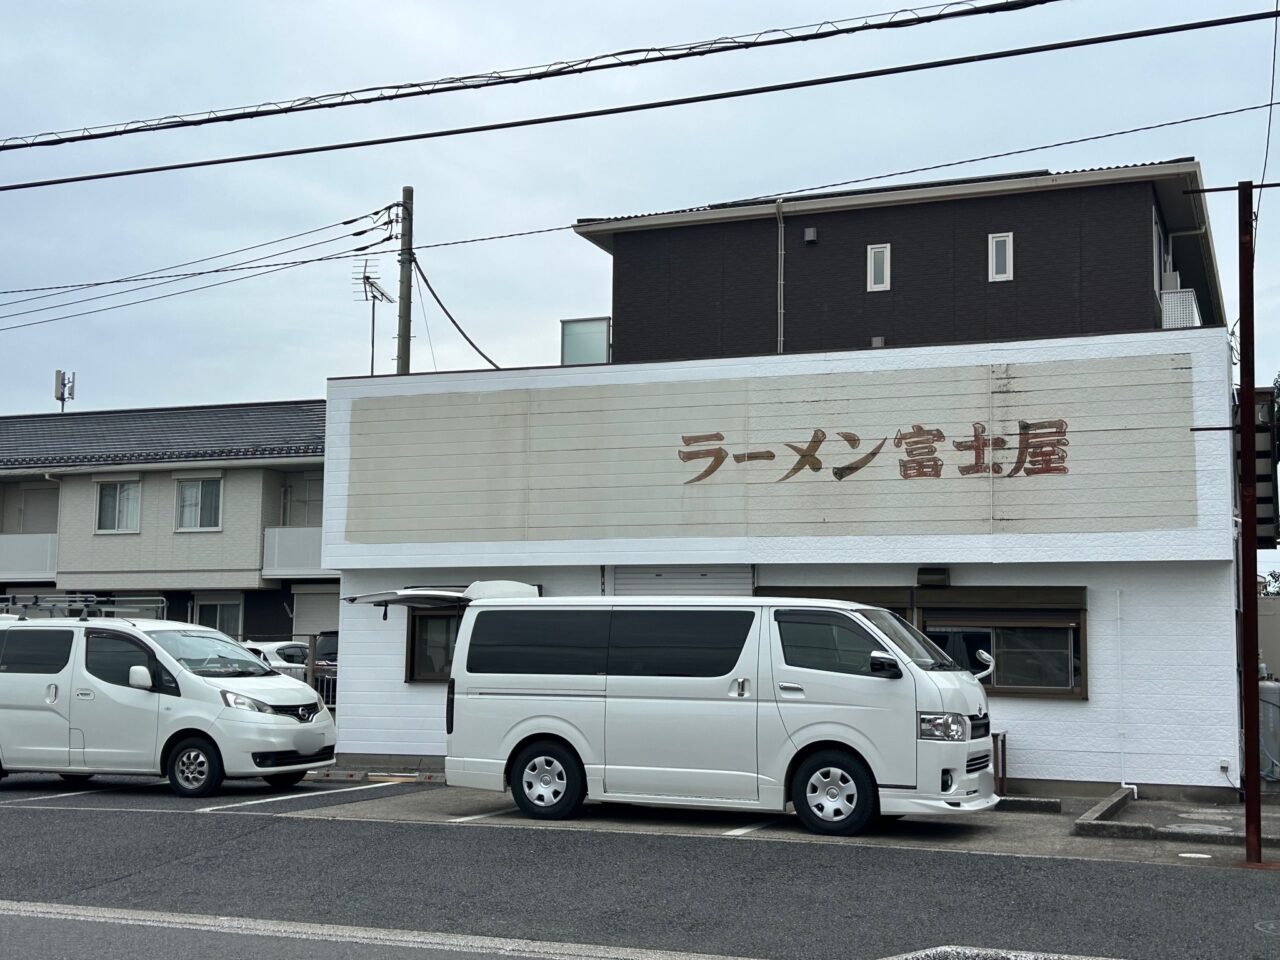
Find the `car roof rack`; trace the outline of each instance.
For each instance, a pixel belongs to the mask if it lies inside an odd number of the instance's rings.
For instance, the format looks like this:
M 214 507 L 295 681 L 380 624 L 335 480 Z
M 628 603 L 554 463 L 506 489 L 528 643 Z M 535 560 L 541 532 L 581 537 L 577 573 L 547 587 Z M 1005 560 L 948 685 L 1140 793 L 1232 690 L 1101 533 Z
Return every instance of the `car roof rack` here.
M 151 613 L 158 619 L 167 619 L 168 600 L 161 595 L 140 596 L 118 596 L 102 597 L 87 593 L 55 594 L 6 594 L 0 595 L 0 613 L 17 614 L 17 621 L 29 620 L 32 613 L 42 614 L 46 617 L 65 616 L 77 616 L 80 621 L 88 621 L 92 616 L 103 617 L 109 614 L 117 615 L 123 613 Z

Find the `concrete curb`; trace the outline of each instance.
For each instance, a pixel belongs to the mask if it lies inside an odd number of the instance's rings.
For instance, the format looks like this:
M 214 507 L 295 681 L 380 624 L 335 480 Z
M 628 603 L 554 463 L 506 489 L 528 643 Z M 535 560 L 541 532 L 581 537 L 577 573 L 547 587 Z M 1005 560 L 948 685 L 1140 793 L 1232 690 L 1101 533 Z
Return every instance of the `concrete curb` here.
M 1062 800 L 1055 798 L 1021 797 L 1002 797 L 996 806 L 995 810 L 1010 812 L 1043 813 L 1059 814 L 1062 809 Z
M 1076 835 L 1123 839 L 1155 839 L 1156 829 L 1152 824 L 1118 822 L 1111 819 L 1133 799 L 1132 790 L 1123 787 L 1101 801 L 1076 820 L 1072 830 Z
M 306 776 L 307 781 L 360 783 L 371 782 L 430 783 L 444 784 L 446 775 L 440 771 L 420 772 L 384 772 L 368 770 L 345 770 L 330 768 L 311 772 Z
M 882 959 L 885 960 L 1105 960 L 1105 958 L 1087 957 L 1071 955 L 1016 951 L 950 946 L 944 946 Z

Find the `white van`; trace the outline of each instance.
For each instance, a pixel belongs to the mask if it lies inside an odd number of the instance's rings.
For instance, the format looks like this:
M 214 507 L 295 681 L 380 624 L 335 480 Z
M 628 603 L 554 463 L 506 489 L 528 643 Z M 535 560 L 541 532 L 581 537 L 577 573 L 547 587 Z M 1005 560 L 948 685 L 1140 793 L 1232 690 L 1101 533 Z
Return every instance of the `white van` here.
M 418 588 L 353 599 L 418 606 L 464 605 L 448 690 L 446 776 L 449 784 L 511 793 L 528 816 L 554 820 L 574 815 L 586 799 L 646 804 L 784 812 L 790 804 L 808 829 L 827 834 L 855 834 L 874 816 L 957 814 L 984 810 L 996 805 L 986 693 L 977 679 L 901 618 L 880 608 L 835 601 L 780 598 L 633 597 L 537 598 L 526 584 L 476 584 L 461 597 Z
M 167 776 L 175 793 L 196 798 L 213 794 L 225 778 L 261 777 L 275 787 L 293 786 L 311 769 L 333 765 L 335 730 L 331 715 L 309 685 L 277 673 L 234 640 L 210 628 L 170 621 L 127 618 L 6 618 L 0 621 L 0 777 L 17 772 L 55 773 L 70 781 L 87 780 L 97 773 Z

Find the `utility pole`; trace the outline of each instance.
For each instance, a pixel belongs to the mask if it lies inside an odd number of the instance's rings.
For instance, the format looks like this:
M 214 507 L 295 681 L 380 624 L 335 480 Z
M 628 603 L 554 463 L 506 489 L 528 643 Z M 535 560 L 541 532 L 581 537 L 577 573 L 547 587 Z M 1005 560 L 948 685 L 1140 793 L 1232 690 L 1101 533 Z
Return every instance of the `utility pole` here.
M 410 373 L 411 298 L 412 294 L 413 246 L 413 186 L 403 186 L 402 191 L 400 233 L 401 239 L 399 260 L 400 274 L 396 369 L 397 375 Z
M 1240 661 L 1244 747 L 1241 780 L 1244 792 L 1246 862 L 1261 863 L 1262 855 L 1259 738 L 1258 623 L 1257 569 L 1256 420 L 1254 353 L 1254 258 L 1253 181 L 1240 181 L 1238 185 L 1240 382 L 1239 409 L 1239 437 L 1241 484 L 1241 586 L 1242 614 Z

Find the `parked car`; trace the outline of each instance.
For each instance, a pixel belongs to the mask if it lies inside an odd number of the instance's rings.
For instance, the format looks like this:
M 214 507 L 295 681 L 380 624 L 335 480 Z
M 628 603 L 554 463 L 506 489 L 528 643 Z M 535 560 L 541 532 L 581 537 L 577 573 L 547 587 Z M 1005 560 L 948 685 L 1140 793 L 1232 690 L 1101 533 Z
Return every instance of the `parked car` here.
M 308 644 L 291 639 L 287 641 L 272 641 L 268 642 L 248 641 L 244 643 L 245 648 L 257 656 L 274 669 L 286 675 L 300 679 L 304 679 L 308 653 Z
M 512 793 L 516 803 L 530 818 L 559 819 L 575 815 L 586 799 L 646 804 L 783 812 L 790 805 L 808 829 L 823 834 L 855 834 L 874 816 L 963 814 L 996 805 L 986 694 L 979 681 L 905 621 L 885 609 L 834 601 L 778 598 L 629 597 L 539 598 L 529 585 L 477 583 L 461 595 L 415 588 L 351 599 L 374 603 L 463 608 L 446 700 L 447 783 Z
M 166 775 L 175 794 L 200 798 L 215 793 L 225 778 L 260 777 L 276 788 L 296 785 L 310 769 L 333 765 L 335 730 L 330 713 L 310 686 L 277 672 L 224 633 L 194 624 L 154 620 L 41 618 L 0 621 L 0 777 L 16 772 L 55 773 L 75 782 L 100 774 Z

